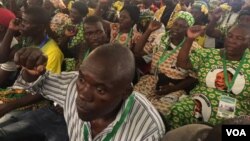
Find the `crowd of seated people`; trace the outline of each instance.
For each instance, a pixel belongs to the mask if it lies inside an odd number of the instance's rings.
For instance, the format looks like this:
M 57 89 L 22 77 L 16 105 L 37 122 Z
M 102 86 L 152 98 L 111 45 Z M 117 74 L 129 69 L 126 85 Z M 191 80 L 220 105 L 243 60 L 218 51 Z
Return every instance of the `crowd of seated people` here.
M 141 140 L 188 141 L 212 141 L 221 139 L 221 126 L 225 124 L 249 124 L 250 108 L 250 37 L 250 0 L 0 0 L 0 141 L 90 141 L 137 141 Z

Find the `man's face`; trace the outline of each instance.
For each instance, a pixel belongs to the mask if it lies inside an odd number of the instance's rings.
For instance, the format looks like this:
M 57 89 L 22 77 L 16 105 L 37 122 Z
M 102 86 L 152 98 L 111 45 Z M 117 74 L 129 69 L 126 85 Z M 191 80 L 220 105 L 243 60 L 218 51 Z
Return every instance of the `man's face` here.
M 230 29 L 225 39 L 224 46 L 228 55 L 234 56 L 239 55 L 248 47 L 249 41 L 249 36 L 246 30 L 238 26 Z
M 73 8 L 70 10 L 70 18 L 72 22 L 72 23 L 76 24 L 82 21 L 82 17 L 83 18 L 77 9 Z
M 108 118 L 113 115 L 115 111 L 119 110 L 120 105 L 125 98 L 124 95 L 124 85 L 118 81 L 114 79 L 114 71 L 115 67 L 110 65 L 113 63 L 107 63 L 106 59 L 89 56 L 83 63 L 79 71 L 79 76 L 77 82 L 77 89 L 78 95 L 76 99 L 76 105 L 79 117 L 85 121 L 89 121 L 100 118 Z
M 85 33 L 85 37 L 87 45 L 90 47 L 95 48 L 100 45 L 104 44 L 106 40 L 106 36 L 103 26 L 101 22 L 96 22 L 98 23 L 90 24 L 84 24 Z
M 216 76 L 215 83 L 215 87 L 220 90 L 225 90 L 226 89 L 226 85 L 224 80 L 225 80 L 223 71 L 221 72 L 219 72 Z
M 37 34 L 38 34 L 38 29 L 39 31 L 41 27 L 39 27 L 36 23 L 35 25 L 32 21 L 32 18 L 28 15 L 24 13 L 23 12 L 22 17 L 21 27 L 20 31 L 22 35 L 27 36 L 31 36 Z

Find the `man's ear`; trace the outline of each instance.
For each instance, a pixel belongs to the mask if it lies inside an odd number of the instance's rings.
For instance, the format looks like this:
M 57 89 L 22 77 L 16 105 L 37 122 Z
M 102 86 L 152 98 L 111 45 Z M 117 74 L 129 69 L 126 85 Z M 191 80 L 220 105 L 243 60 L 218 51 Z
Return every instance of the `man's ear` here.
M 132 83 L 128 85 L 124 91 L 123 96 L 124 101 L 126 99 L 132 94 L 133 90 L 133 84 Z

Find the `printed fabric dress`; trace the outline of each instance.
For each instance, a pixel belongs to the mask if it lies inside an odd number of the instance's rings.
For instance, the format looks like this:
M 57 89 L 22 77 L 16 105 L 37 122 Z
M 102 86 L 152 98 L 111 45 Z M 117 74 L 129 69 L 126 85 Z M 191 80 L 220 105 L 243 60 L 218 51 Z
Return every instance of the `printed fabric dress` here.
M 250 54 L 249 50 L 246 50 L 246 56 L 241 67 L 230 92 L 226 92 L 227 86 L 225 83 L 223 69 L 223 59 L 220 54 L 220 49 L 197 49 L 190 55 L 190 59 L 192 63 L 194 69 L 198 74 L 199 84 L 191 91 L 191 95 L 177 103 L 172 107 L 171 112 L 167 117 L 170 124 L 171 128 L 177 128 L 184 125 L 188 124 L 197 123 L 206 123 L 214 125 L 221 123 L 224 119 L 229 118 L 236 116 L 249 115 L 250 113 L 250 64 Z M 227 61 L 225 69 L 230 83 L 232 82 L 232 77 L 234 76 L 240 61 Z M 228 97 L 236 99 L 236 103 L 226 104 L 222 102 L 222 98 Z M 221 111 L 225 112 L 221 117 Z
M 129 33 L 119 33 L 119 24 L 115 23 L 111 23 L 110 26 L 111 31 L 110 36 L 110 43 L 119 43 L 123 45 L 125 47 L 127 47 L 131 49 L 137 42 L 140 38 L 142 36 L 140 32 L 139 32 L 134 28 L 133 27 Z
M 163 45 L 165 44 L 160 44 L 161 40 L 168 44 L 169 37 L 168 35 L 167 37 L 165 33 L 161 33 L 155 40 L 152 44 L 152 46 L 145 46 L 144 51 L 148 53 L 153 53 L 152 59 L 151 70 L 151 75 L 146 75 L 140 78 L 139 82 L 135 85 L 134 90 L 139 92 L 145 95 L 150 102 L 155 106 L 158 111 L 164 115 L 167 115 L 172 105 L 178 101 L 179 97 L 187 93 L 183 90 L 176 91 L 165 95 L 158 96 L 155 92 L 156 86 L 158 79 L 154 73 L 156 69 L 158 61 L 165 51 L 165 54 L 172 54 L 165 61 L 158 66 L 158 75 L 159 73 L 163 74 L 169 78 L 169 85 L 174 85 L 174 83 L 184 79 L 191 74 L 191 73 L 184 70 L 176 67 L 176 62 L 180 47 L 173 53 L 172 53 L 175 48 L 177 48 L 176 46 L 169 42 L 169 46 L 173 49 L 164 51 L 167 46 Z M 193 44 L 195 45 L 191 48 L 197 48 L 200 46 L 197 44 Z M 195 76 L 194 74 L 191 75 Z M 163 37 L 166 36 L 166 38 Z

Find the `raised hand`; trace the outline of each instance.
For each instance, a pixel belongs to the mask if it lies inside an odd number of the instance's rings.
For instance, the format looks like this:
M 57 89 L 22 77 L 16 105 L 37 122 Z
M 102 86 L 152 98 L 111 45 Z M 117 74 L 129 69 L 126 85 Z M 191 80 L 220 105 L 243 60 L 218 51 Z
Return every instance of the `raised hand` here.
M 16 53 L 14 57 L 14 62 L 19 65 L 25 68 L 30 74 L 35 75 L 39 75 L 43 73 L 46 69 L 47 57 L 43 55 L 43 52 L 38 48 L 28 47 L 30 48 L 23 48 L 21 49 L 17 52 Z
M 218 21 L 223 14 L 223 10 L 220 8 L 215 9 L 212 13 L 209 14 L 209 20 L 212 21 Z
M 18 31 L 20 29 L 21 21 L 21 20 L 17 18 L 12 20 L 11 20 L 9 24 L 9 27 L 8 28 L 12 30 Z
M 67 26 L 65 29 L 65 33 L 64 31 L 65 36 L 70 37 L 75 36 L 77 34 L 77 30 L 75 26 L 69 26 L 71 25 Z
M 173 92 L 177 91 L 176 86 L 170 85 L 166 85 L 164 86 L 159 86 L 159 90 L 155 90 L 155 93 L 160 96 L 161 95 L 166 95 L 172 92 Z
M 150 22 L 147 29 L 148 30 L 152 32 L 160 28 L 162 25 L 161 23 L 155 20 L 154 20 Z
M 205 32 L 205 27 L 204 26 L 196 25 L 194 26 L 193 26 L 189 28 L 188 27 L 187 34 L 188 38 L 193 39 L 194 39 L 201 35 Z

